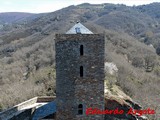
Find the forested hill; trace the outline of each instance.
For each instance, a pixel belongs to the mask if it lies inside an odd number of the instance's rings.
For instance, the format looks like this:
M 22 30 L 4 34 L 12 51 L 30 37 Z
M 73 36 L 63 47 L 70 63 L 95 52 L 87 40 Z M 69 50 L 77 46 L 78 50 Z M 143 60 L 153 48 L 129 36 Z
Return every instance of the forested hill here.
M 129 7 L 124 5 L 106 4 L 100 4 L 94 5 L 85 3 L 75 6 L 70 6 L 54 12 L 38 14 L 26 14 L 19 13 L 13 14 L 15 19 L 8 17 L 6 18 L 5 12 L 2 16 L 0 15 L 0 26 L 0 89 L 1 93 L 0 98 L 0 109 L 5 108 L 16 104 L 34 96 L 41 95 L 51 95 L 54 93 L 55 85 L 55 58 L 54 39 L 55 33 L 64 33 L 78 21 L 79 21 L 92 31 L 95 33 L 105 33 L 106 39 L 106 58 L 105 62 L 112 62 L 116 64 L 118 68 L 117 76 L 107 75 L 106 80 L 110 80 L 112 85 L 117 85 L 127 94 L 136 99 L 136 101 L 141 103 L 144 107 L 157 106 L 158 103 L 155 98 L 159 95 L 160 91 L 160 56 L 160 3 L 154 3 L 147 5 Z M 144 100 L 145 97 L 148 101 Z
M 117 31 L 122 31 L 132 36 L 137 38 L 138 40 L 147 44 L 153 44 L 155 48 L 157 48 L 159 44 L 159 34 L 160 24 L 159 26 L 160 20 L 160 3 L 153 3 L 148 5 L 136 6 L 131 7 L 123 5 L 105 4 L 94 5 L 86 3 L 76 6 L 70 6 L 66 8 L 59 10 L 55 12 L 43 14 L 39 14 L 19 13 L 1 13 L 0 16 L 0 23 L 11 23 L 15 22 L 17 23 L 6 25 L 4 25 L 4 27 L 1 26 L 1 32 L 13 30 L 18 34 L 18 30 L 28 32 L 23 34 L 28 34 L 29 31 L 30 35 L 36 32 L 41 32 L 45 33 L 50 32 L 48 33 L 54 32 L 59 30 L 59 31 L 63 32 L 71 26 L 76 20 L 80 20 L 82 22 L 91 22 L 94 24 L 99 25 L 106 29 Z M 63 24 L 63 28 L 59 27 Z

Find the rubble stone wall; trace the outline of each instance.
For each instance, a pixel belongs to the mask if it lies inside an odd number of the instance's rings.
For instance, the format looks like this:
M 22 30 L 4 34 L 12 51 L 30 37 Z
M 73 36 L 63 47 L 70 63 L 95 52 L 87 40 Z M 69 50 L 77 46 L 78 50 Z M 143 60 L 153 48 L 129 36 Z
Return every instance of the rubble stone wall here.
M 56 117 L 57 115 L 57 120 L 104 120 L 104 116 L 102 115 L 92 115 L 86 116 L 85 112 L 86 108 L 92 107 L 93 108 L 97 108 L 101 110 L 104 110 L 104 53 L 105 49 L 104 47 L 105 43 L 104 36 L 99 34 L 87 34 L 89 35 L 83 34 L 57 34 L 56 37 L 56 47 L 55 45 L 56 51 L 56 93 L 57 99 L 56 97 L 57 110 Z M 78 107 L 79 103 L 83 105 L 83 113 L 82 115 L 78 115 Z M 80 66 L 83 66 L 83 77 L 81 76 L 80 75 Z M 83 45 L 83 55 L 80 54 L 80 46 Z

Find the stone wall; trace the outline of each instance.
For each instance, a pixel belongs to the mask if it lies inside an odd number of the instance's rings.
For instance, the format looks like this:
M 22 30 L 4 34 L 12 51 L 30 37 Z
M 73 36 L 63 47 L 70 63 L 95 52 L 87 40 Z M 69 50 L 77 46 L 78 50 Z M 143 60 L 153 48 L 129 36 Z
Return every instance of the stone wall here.
M 93 108 L 97 108 L 101 110 L 104 110 L 104 52 L 105 51 L 104 44 L 105 46 L 104 36 L 99 34 L 88 34 L 90 35 L 82 34 L 71 34 L 73 35 L 65 34 L 57 34 L 56 37 L 56 79 L 56 95 L 57 97 L 56 101 L 57 107 L 57 111 L 56 115 L 58 120 L 104 120 L 104 116 L 100 115 L 86 116 L 85 112 L 86 108 L 92 107 Z M 83 105 L 83 113 L 82 115 L 78 115 L 78 107 L 79 103 Z M 83 66 L 83 77 L 80 77 L 80 66 Z M 80 55 L 80 46 L 83 45 L 83 49 L 84 53 L 83 55 Z

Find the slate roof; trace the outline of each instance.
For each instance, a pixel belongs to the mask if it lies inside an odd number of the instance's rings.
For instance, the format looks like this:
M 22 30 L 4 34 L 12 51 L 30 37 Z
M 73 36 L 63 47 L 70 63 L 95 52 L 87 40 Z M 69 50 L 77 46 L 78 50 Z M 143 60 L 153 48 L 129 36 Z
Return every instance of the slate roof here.
M 32 120 L 38 120 L 43 118 L 47 116 L 56 112 L 56 106 L 55 101 L 51 101 L 53 102 L 50 102 L 36 109 L 32 118 Z
M 65 33 L 67 34 L 93 34 L 91 31 L 79 22 L 77 22 L 70 30 Z

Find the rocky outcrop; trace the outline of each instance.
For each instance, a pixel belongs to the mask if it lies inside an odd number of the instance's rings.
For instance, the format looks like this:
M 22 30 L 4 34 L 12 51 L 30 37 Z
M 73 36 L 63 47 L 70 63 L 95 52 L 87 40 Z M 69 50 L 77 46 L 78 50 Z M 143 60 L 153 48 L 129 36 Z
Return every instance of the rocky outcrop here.
M 128 96 L 119 89 L 118 86 L 114 86 L 114 88 L 112 92 L 106 88 L 105 91 L 105 110 L 113 110 L 115 111 L 110 114 L 106 114 L 105 116 L 105 120 L 147 120 L 149 119 L 145 116 L 138 114 L 140 113 L 133 114 L 129 114 L 129 111 L 134 110 L 141 110 L 142 108 L 139 104 L 135 102 Z

